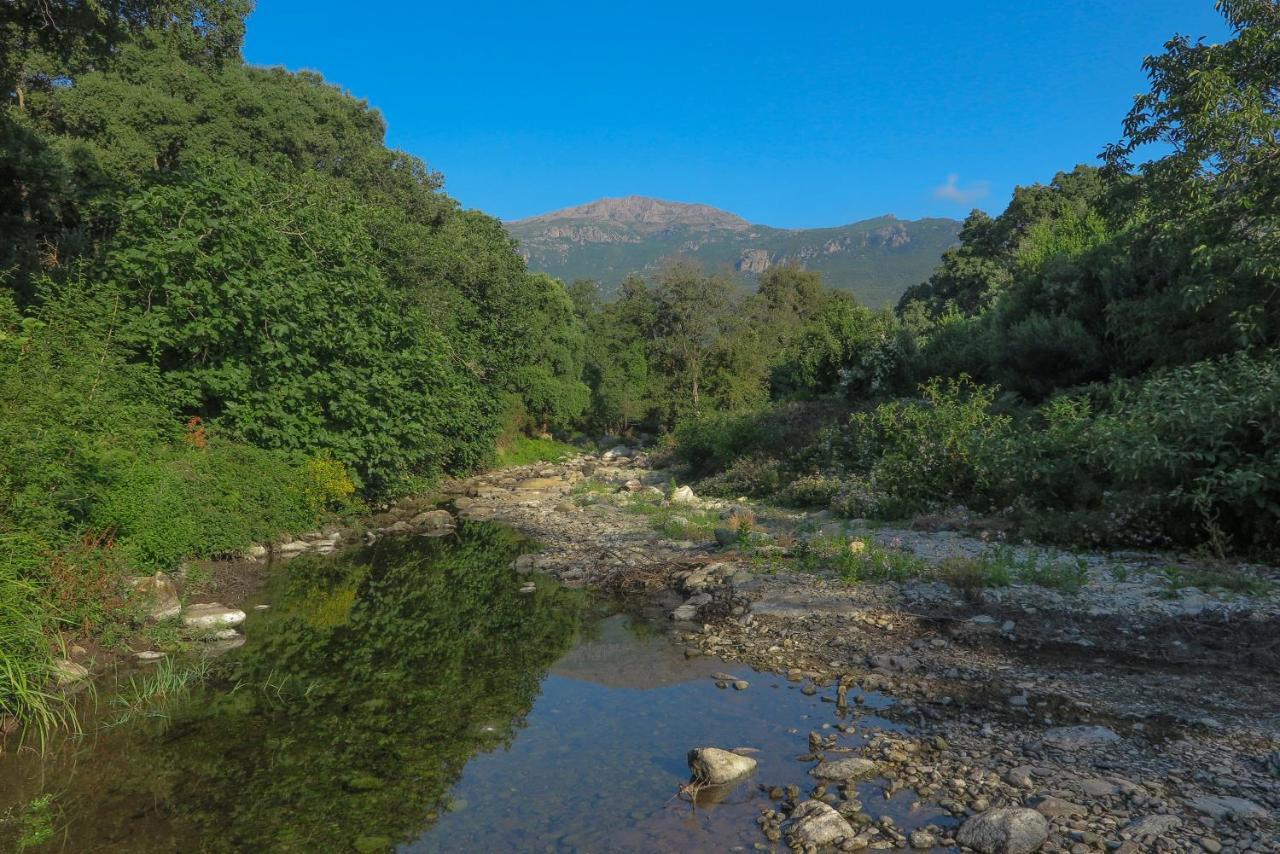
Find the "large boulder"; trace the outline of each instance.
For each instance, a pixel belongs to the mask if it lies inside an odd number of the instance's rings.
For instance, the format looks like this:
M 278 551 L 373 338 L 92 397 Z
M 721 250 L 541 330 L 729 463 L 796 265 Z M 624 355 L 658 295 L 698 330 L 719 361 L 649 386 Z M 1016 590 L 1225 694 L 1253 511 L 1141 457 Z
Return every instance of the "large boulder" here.
M 177 617 L 182 609 L 177 587 L 173 580 L 165 572 L 157 572 L 151 576 L 135 577 L 132 581 L 132 588 L 135 594 L 148 602 L 148 616 L 152 619 L 160 621 Z
M 1004 807 L 983 812 L 973 816 L 964 822 L 955 838 L 960 844 L 986 854 L 1029 854 L 1039 849 L 1047 839 L 1049 827 L 1047 819 L 1036 810 L 1020 807 Z
M 826 803 L 816 800 L 807 800 L 797 805 L 790 815 L 786 831 L 787 840 L 791 846 L 826 848 L 840 845 L 844 840 L 853 838 L 856 834 L 850 824 L 832 807 Z
M 688 764 L 695 782 L 708 785 L 718 785 L 734 781 L 753 772 L 757 766 L 757 761 L 753 758 L 714 747 L 692 749 L 688 755 Z
M 238 626 L 244 622 L 246 618 L 245 612 L 216 603 L 189 605 L 183 617 L 183 622 L 186 627 L 199 630 L 220 629 Z
M 410 525 L 422 533 L 428 535 L 438 535 L 447 534 L 455 529 L 455 521 L 453 517 L 447 510 L 435 509 L 422 512 L 414 516 L 410 521 Z

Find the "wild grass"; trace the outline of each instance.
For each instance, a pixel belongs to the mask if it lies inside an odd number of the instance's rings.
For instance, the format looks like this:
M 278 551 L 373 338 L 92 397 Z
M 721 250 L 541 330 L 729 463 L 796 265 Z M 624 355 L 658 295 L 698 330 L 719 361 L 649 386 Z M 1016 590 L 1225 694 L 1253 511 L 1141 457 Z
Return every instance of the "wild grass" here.
M 571 445 L 551 439 L 537 438 L 520 435 L 500 446 L 496 449 L 495 464 L 496 468 L 508 468 L 542 462 L 560 462 L 578 453 L 578 449 Z
M 167 717 L 166 709 L 174 703 L 188 697 L 193 689 L 204 682 L 214 672 L 214 662 L 206 657 L 187 662 L 179 662 L 172 658 L 164 658 L 149 672 L 131 677 L 129 682 L 112 701 L 112 705 L 119 711 L 109 727 L 119 726 L 140 717 Z
M 1169 565 L 1158 570 L 1160 576 L 1164 579 L 1171 591 L 1176 591 L 1191 587 L 1204 591 L 1219 589 L 1239 595 L 1252 596 L 1264 595 L 1271 590 L 1272 584 L 1267 580 L 1238 569 L 1190 568 L 1173 565 Z

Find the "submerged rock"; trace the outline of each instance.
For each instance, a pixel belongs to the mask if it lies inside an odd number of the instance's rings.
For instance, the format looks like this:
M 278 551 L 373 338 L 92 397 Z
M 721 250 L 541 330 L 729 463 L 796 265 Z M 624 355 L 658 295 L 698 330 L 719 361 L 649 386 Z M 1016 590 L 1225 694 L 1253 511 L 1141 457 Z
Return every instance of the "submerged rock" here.
M 90 672 L 83 666 L 66 658 L 54 660 L 54 678 L 57 686 L 67 686 L 88 678 Z
M 973 816 L 964 822 L 956 837 L 960 844 L 986 854 L 1029 854 L 1039 849 L 1048 837 L 1048 820 L 1036 810 L 1018 807 L 1005 807 L 991 810 Z
M 753 772 L 757 766 L 757 761 L 753 758 L 714 747 L 692 749 L 688 755 L 688 764 L 695 782 L 711 785 L 717 785 L 734 781 Z
M 216 603 L 189 605 L 183 617 L 183 622 L 186 627 L 196 629 L 214 629 L 237 626 L 243 623 L 246 618 L 245 612 Z
M 453 517 L 448 511 L 441 509 L 435 509 L 419 513 L 410 520 L 410 524 L 421 532 L 429 535 L 434 534 L 445 534 L 451 532 L 455 529 L 455 521 Z
M 852 780 L 864 778 L 875 774 L 878 769 L 877 762 L 861 757 L 850 757 L 842 759 L 822 762 L 811 771 L 812 775 L 820 779 L 833 780 Z
M 786 833 L 788 841 L 792 847 L 798 846 L 802 847 L 813 846 L 820 848 L 835 846 L 855 836 L 853 828 L 833 807 L 819 800 L 806 800 L 795 807 L 790 816 Z

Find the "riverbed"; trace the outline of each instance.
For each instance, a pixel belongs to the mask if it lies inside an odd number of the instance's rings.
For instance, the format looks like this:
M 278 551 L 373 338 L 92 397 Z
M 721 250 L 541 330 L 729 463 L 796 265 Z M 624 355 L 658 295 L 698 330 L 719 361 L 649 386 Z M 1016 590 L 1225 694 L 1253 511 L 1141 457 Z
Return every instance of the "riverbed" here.
M 687 657 L 663 611 L 516 574 L 512 561 L 532 545 L 512 531 L 492 524 L 464 523 L 450 536 L 393 538 L 328 557 L 306 557 L 272 568 L 266 587 L 249 606 L 244 645 L 214 659 L 194 655 L 128 672 L 81 699 L 86 733 L 57 739 L 43 755 L 30 751 L 0 756 L 0 847 L 56 851 L 714 851 L 782 848 L 766 839 L 754 819 L 777 804 L 778 790 L 795 785 L 804 796 L 814 789 L 809 733 L 819 733 L 835 756 L 857 748 L 875 733 L 899 728 L 876 713 L 893 702 L 877 693 L 851 694 L 848 710 L 837 711 L 833 692 L 705 657 Z M 753 775 L 731 786 L 690 796 L 687 751 L 708 746 L 742 750 L 760 763 Z M 877 821 L 887 816 L 900 829 L 955 823 L 902 790 L 886 799 L 881 781 L 869 780 L 848 793 Z

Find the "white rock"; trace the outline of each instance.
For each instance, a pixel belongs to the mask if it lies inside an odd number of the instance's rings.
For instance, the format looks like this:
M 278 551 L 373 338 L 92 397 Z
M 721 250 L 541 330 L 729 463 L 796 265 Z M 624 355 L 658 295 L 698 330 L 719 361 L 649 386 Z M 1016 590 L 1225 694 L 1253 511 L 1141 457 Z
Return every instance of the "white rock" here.
M 277 551 L 283 555 L 295 555 L 307 550 L 311 547 L 308 542 L 301 540 L 294 540 L 294 541 L 283 543 L 277 547 Z
M 670 499 L 672 503 L 683 504 L 694 504 L 698 502 L 697 497 L 689 485 L 685 485 L 674 490 Z
M 604 452 L 603 459 L 627 458 L 632 456 L 633 452 L 630 448 L 624 445 L 618 445 Z
M 166 653 L 153 650 L 145 650 L 134 653 L 134 658 L 143 662 L 153 662 L 166 657 Z
M 731 782 L 753 772 L 757 766 L 757 761 L 753 758 L 714 747 L 709 747 L 691 750 L 688 755 L 688 764 L 695 781 L 703 784 L 716 785 Z
M 246 618 L 245 612 L 216 603 L 189 605 L 183 617 L 183 624 L 189 628 L 198 629 L 211 629 L 237 626 L 243 623 Z
M 1177 816 L 1157 814 L 1134 820 L 1121 829 L 1121 836 L 1140 840 L 1164 835 L 1181 826 L 1181 821 Z
M 226 628 L 215 631 L 205 639 L 211 642 L 233 640 L 240 636 L 239 632 L 233 628 Z

